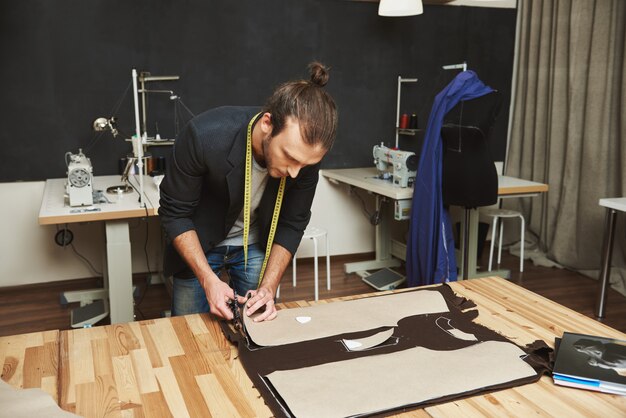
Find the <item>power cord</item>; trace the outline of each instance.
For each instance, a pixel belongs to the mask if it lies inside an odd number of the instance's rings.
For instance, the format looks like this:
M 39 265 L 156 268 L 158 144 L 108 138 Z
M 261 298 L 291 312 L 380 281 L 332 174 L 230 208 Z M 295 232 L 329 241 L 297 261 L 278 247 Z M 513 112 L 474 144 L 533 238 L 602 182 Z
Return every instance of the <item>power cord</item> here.
M 368 220 L 372 225 L 377 225 L 381 222 L 382 216 L 381 210 L 384 199 L 381 198 L 378 205 L 376 210 L 372 214 L 367 210 L 366 205 L 363 199 L 357 191 L 356 186 L 350 186 L 350 194 L 356 197 L 360 201 L 362 206 L 362 210 L 364 214 Z
M 148 254 L 147 247 L 149 240 L 149 230 L 148 215 L 149 217 L 147 206 L 145 209 L 146 213 L 146 217 L 145 221 L 146 229 L 144 245 L 144 254 L 146 258 L 146 264 L 148 272 L 148 277 L 146 280 L 144 288 L 142 293 L 135 304 L 135 307 L 138 313 L 141 315 L 142 319 L 146 319 L 145 314 L 141 311 L 140 307 L 151 284 L 151 280 L 152 274 L 150 267 L 149 257 Z
M 73 244 L 74 235 L 73 235 L 72 231 L 67 228 L 67 224 L 65 224 L 62 230 L 58 225 L 56 226 L 57 232 L 55 235 L 55 243 L 63 248 L 70 247 L 77 257 L 83 261 L 93 273 L 97 276 L 102 277 L 103 273 L 98 271 L 88 259 L 77 251 Z

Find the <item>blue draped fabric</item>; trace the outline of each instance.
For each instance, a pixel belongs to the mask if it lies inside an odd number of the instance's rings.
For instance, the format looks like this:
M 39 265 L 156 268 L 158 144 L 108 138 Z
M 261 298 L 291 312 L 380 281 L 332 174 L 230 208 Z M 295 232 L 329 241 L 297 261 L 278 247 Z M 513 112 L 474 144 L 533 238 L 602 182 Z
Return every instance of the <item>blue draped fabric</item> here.
M 414 188 L 412 203 L 409 235 L 407 244 L 406 265 L 408 287 L 453 281 L 457 280 L 457 270 L 452 232 L 448 212 L 443 208 L 442 191 L 442 148 L 441 129 L 444 117 L 459 101 L 471 100 L 494 91 L 482 82 L 472 70 L 459 73 L 436 97 L 430 115 L 421 152 Z

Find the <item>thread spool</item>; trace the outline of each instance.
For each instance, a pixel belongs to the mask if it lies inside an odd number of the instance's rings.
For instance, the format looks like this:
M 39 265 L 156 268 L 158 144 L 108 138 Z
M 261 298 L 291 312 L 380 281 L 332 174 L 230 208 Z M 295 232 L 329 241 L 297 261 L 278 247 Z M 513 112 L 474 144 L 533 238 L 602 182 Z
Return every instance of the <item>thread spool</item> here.
M 161 156 L 157 157 L 156 165 L 156 169 L 162 173 L 164 173 L 166 168 L 166 161 L 165 157 Z
M 407 114 L 402 114 L 400 118 L 399 124 L 399 128 L 402 129 L 407 129 L 409 126 L 409 115 Z
M 413 113 L 410 118 L 410 120 L 409 125 L 410 129 L 418 129 L 418 124 L 417 115 L 414 113 Z
M 155 162 L 151 154 L 147 153 L 144 158 L 145 170 L 145 174 L 148 175 L 155 169 Z

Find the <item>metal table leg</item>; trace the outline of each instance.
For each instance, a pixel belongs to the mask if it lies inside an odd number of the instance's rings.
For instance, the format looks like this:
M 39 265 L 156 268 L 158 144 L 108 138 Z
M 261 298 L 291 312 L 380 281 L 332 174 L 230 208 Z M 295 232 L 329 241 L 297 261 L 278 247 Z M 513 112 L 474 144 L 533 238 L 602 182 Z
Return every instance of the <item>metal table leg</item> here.
M 389 200 L 383 196 L 376 195 L 376 206 L 381 208 L 381 218 L 380 222 L 376 227 L 376 259 L 367 261 L 348 263 L 345 264 L 345 273 L 351 273 L 355 272 L 358 273 L 367 270 L 381 269 L 388 267 L 396 267 L 401 264 L 400 260 L 392 257 L 392 247 L 391 230 L 393 219 L 393 213 L 390 207 Z
M 614 241 L 614 236 L 617 212 L 615 209 L 607 208 L 605 223 L 604 239 L 602 257 L 602 265 L 599 278 L 598 291 L 595 315 L 599 318 L 603 318 L 605 315 L 607 291 L 610 280 L 611 263 Z
M 134 308 L 133 304 L 131 247 L 130 243 L 128 222 L 125 220 L 116 220 L 114 221 L 106 221 L 106 252 L 107 260 L 106 267 L 108 283 L 111 323 L 124 323 L 134 321 Z

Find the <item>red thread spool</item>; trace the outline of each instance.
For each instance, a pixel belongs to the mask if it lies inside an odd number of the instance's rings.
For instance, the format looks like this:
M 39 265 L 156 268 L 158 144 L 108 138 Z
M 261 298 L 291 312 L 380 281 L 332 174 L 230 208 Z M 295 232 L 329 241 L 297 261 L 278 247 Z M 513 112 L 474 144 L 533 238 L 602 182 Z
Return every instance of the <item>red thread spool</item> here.
M 402 114 L 400 118 L 399 124 L 399 128 L 402 129 L 407 129 L 409 126 L 409 115 L 407 114 Z

